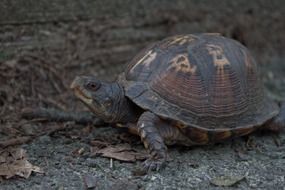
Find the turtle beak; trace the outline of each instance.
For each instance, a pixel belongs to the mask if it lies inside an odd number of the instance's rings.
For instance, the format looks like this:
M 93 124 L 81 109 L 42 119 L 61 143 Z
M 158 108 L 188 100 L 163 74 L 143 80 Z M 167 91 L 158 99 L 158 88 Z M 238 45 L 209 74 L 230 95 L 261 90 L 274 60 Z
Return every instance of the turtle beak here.
M 88 104 L 91 104 L 92 102 L 92 96 L 85 88 L 84 90 L 84 85 L 86 81 L 84 77 L 81 77 L 77 76 L 73 81 L 70 86 L 70 87 L 74 92 L 76 96 L 84 102 Z
M 73 91 L 74 89 L 80 87 L 78 86 L 82 86 L 82 82 L 83 83 L 81 79 L 81 77 L 77 76 L 73 81 L 70 86 L 70 87 Z

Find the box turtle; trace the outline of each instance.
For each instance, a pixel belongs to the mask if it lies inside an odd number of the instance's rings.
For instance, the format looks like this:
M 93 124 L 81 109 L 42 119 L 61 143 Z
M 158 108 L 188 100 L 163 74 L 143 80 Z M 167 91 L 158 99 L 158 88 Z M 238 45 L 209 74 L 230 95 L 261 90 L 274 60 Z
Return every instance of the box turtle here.
M 124 71 L 115 82 L 104 82 L 93 76 L 77 76 L 71 85 L 77 97 L 87 105 L 96 115 L 107 123 L 119 123 L 128 128 L 131 133 L 138 134 L 151 155 L 144 163 L 144 168 L 152 170 L 157 170 L 164 164 L 167 156 L 167 149 L 166 144 L 172 144 L 176 143 L 188 146 L 195 145 L 202 145 L 216 142 L 239 136 L 246 135 L 260 128 L 277 131 L 285 126 L 285 104 L 279 105 L 265 95 L 263 86 L 259 76 L 258 66 L 246 47 L 236 41 L 217 34 L 193 34 L 173 36 L 148 46 L 132 59 Z

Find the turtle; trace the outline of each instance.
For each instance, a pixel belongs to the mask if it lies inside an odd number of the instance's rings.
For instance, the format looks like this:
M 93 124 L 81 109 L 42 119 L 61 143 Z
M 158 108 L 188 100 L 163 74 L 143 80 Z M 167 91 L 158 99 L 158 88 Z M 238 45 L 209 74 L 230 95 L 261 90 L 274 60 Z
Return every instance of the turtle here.
M 178 144 L 189 146 L 204 145 L 224 141 L 236 137 L 247 135 L 259 129 L 266 129 L 279 132 L 285 125 L 285 104 L 270 99 L 266 94 L 261 80 L 259 68 L 255 60 L 247 48 L 236 40 L 214 33 L 202 33 L 198 34 L 188 34 L 172 36 L 151 44 L 139 52 L 127 65 L 124 71 L 112 82 L 103 81 L 94 76 L 76 76 L 70 87 L 78 98 L 89 107 L 92 112 L 106 123 L 115 124 L 126 127 L 130 132 L 139 136 L 149 153 L 149 158 L 144 161 L 143 167 L 148 170 L 158 170 L 165 165 L 167 158 L 167 145 Z

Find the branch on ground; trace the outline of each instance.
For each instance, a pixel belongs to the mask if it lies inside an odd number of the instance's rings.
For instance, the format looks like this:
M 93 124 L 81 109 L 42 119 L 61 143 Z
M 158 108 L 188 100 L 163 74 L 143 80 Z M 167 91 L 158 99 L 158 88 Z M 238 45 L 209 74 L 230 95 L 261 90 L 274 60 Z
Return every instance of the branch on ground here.
M 43 118 L 47 120 L 48 121 L 62 122 L 73 121 L 77 123 L 78 124 L 90 124 L 98 126 L 101 125 L 105 125 L 104 121 L 98 118 L 90 112 L 67 112 L 60 110 L 52 108 L 34 108 L 36 109 L 30 108 L 24 108 L 21 112 L 21 117 L 27 119 L 32 119 Z

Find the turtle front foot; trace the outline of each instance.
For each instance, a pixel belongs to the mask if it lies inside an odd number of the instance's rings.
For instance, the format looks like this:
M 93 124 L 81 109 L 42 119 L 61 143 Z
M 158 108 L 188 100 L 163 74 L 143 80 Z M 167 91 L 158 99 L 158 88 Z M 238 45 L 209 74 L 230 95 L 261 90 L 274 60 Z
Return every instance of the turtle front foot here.
M 137 122 L 138 133 L 145 147 L 149 152 L 150 154 L 150 158 L 146 160 L 143 164 L 143 168 L 147 170 L 147 171 L 154 170 L 159 170 L 165 163 L 167 155 L 167 148 L 161 135 L 155 125 L 161 120 L 154 114 L 150 112 L 144 112 L 139 119 L 138 124 Z
M 166 162 L 165 159 L 158 159 L 151 158 L 147 159 L 146 161 L 144 161 L 143 165 L 143 169 L 146 171 L 158 171 L 164 167 Z

